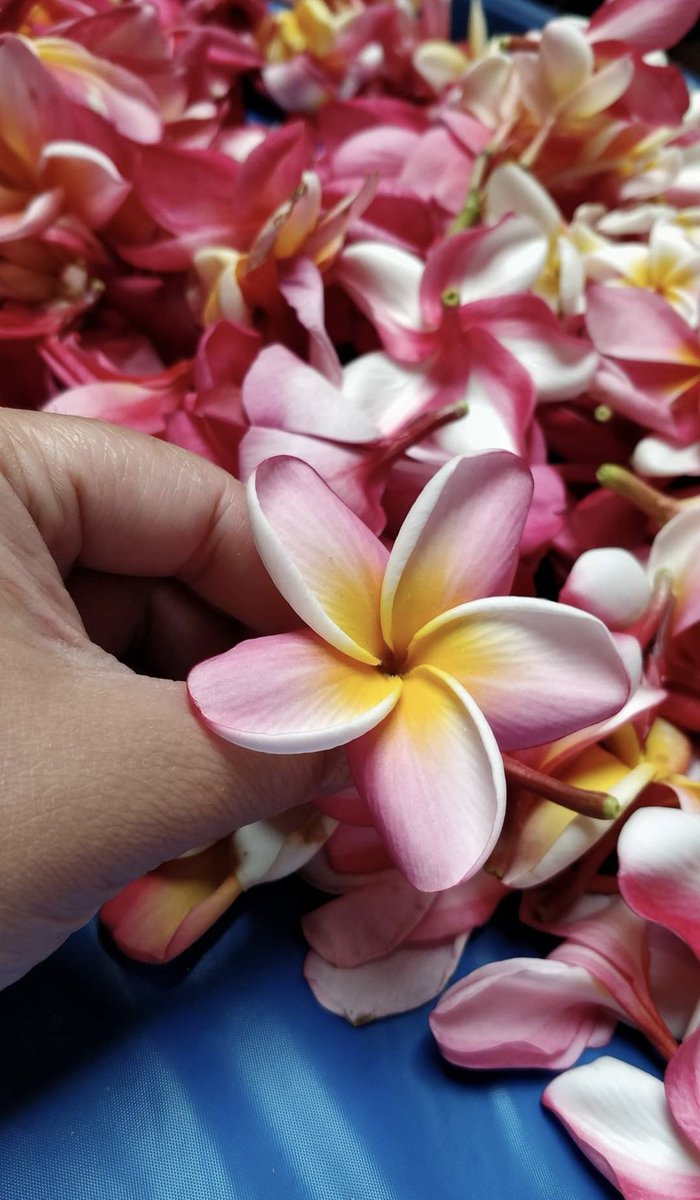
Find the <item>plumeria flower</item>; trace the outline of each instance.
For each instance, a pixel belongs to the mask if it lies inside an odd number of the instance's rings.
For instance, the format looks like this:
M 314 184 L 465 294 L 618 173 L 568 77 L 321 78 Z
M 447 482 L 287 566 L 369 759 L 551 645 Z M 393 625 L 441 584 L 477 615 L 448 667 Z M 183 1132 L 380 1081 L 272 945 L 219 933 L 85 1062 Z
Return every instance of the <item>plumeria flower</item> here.
M 677 225 L 658 220 L 652 227 L 647 243 L 631 241 L 602 246 L 589 255 L 586 261 L 586 270 L 589 278 L 610 286 L 643 288 L 662 296 L 692 327 L 697 327 L 700 316 L 700 253 Z
M 301 752 L 347 745 L 352 776 L 397 864 L 417 888 L 439 891 L 476 872 L 490 854 L 504 818 L 505 782 L 499 746 L 508 749 L 535 744 L 611 715 L 626 701 L 630 679 L 604 625 L 588 615 L 546 601 L 495 596 L 511 587 L 531 491 L 531 476 L 520 460 L 504 452 L 451 460 L 427 485 L 402 526 L 391 554 L 304 462 L 287 458 L 266 460 L 249 481 L 250 517 L 258 550 L 273 580 L 309 629 L 241 643 L 226 654 L 196 667 L 189 677 L 190 695 L 205 721 L 216 732 L 239 745 L 270 752 Z
M 493 864 L 509 887 L 530 888 L 553 878 L 596 846 L 601 860 L 608 854 L 628 809 L 651 785 L 669 789 L 672 803 L 678 791 L 695 786 L 683 774 L 690 764 L 690 744 L 682 733 L 662 719 L 655 720 L 645 738 L 641 738 L 634 725 L 647 722 L 665 698 L 664 691 L 641 686 L 617 716 L 592 730 L 580 732 L 524 755 L 528 765 L 557 783 L 606 796 L 612 812 L 607 818 L 576 811 L 548 795 L 545 786 L 538 790 L 537 781 L 515 793 L 502 840 L 494 851 Z M 613 813 L 616 800 L 619 812 Z
M 475 376 L 507 378 L 512 391 L 526 399 L 533 381 L 540 402 L 572 398 L 586 390 L 596 370 L 597 358 L 586 341 L 567 335 L 543 301 L 527 292 L 545 269 L 549 240 L 531 217 L 507 216 L 496 225 L 473 229 L 444 238 L 431 249 L 425 264 L 415 256 L 390 245 L 373 242 L 357 242 L 344 250 L 335 266 L 335 277 L 374 324 L 388 353 L 401 364 L 423 363 L 440 390 L 441 402 L 447 403 L 464 397 Z

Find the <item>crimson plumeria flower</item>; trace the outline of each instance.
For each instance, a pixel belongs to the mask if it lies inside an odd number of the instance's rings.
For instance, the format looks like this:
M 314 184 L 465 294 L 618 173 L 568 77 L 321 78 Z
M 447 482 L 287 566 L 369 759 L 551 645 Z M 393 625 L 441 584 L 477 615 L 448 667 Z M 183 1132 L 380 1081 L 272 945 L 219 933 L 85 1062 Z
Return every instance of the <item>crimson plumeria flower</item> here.
M 587 614 L 548 601 L 500 595 L 511 587 L 532 489 L 531 475 L 521 460 L 503 451 L 450 461 L 425 487 L 401 528 L 391 554 L 306 463 L 285 456 L 266 460 L 248 483 L 250 517 L 258 550 L 273 580 L 309 629 L 244 642 L 191 671 L 189 693 L 205 721 L 216 733 L 241 746 L 274 753 L 292 753 L 346 746 L 353 779 L 393 857 L 412 884 L 427 891 L 447 888 L 477 871 L 491 852 L 503 823 L 506 783 L 500 751 L 538 744 L 612 715 L 627 700 L 630 679 L 604 624 Z

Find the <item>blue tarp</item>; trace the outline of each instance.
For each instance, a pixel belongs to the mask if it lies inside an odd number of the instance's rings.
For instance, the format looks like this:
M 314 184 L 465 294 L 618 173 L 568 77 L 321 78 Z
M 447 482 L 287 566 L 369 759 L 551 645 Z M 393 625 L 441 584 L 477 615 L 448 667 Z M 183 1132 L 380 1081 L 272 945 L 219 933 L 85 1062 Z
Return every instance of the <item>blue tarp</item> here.
M 4 1200 L 600 1200 L 617 1194 L 586 1163 L 557 1122 L 538 1103 L 548 1072 L 462 1072 L 440 1061 L 425 1019 L 430 1007 L 357 1029 L 319 1008 L 300 973 L 305 950 L 298 917 L 322 898 L 296 878 L 249 893 L 198 947 L 169 967 L 141 967 L 100 944 L 95 922 L 72 938 L 55 956 L 0 996 L 0 1197 Z M 461 973 L 492 959 L 547 951 L 550 940 L 516 927 L 513 901 L 466 948 Z M 631 1035 L 616 1038 L 611 1052 L 659 1072 Z

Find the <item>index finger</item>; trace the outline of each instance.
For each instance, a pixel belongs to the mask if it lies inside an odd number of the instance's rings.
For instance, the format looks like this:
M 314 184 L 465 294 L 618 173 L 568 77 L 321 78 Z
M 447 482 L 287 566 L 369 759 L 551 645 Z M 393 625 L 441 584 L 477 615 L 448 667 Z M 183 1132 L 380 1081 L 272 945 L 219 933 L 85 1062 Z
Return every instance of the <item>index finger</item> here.
M 76 566 L 116 574 L 178 578 L 213 606 L 260 631 L 285 629 L 295 622 L 293 614 L 272 583 L 257 554 L 248 521 L 244 487 L 229 474 L 208 461 L 186 451 L 134 431 L 95 420 L 6 409 L 0 415 L 0 469 L 31 516 L 64 577 Z

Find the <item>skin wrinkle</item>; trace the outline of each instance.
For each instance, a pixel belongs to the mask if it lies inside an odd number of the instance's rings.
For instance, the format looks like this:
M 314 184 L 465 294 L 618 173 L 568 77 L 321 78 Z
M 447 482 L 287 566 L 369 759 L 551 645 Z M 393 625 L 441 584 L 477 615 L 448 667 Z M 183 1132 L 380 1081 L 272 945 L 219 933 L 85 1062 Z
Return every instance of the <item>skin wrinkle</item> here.
M 299 804 L 314 794 L 333 755 L 268 756 L 237 748 L 216 738 L 195 716 L 183 682 L 137 674 L 88 637 L 80 616 L 81 588 L 105 646 L 112 638 L 127 655 L 135 634 L 142 635 L 143 665 L 177 677 L 188 669 L 187 654 L 208 656 L 239 635 L 240 620 L 253 611 L 262 630 L 274 630 L 284 612 L 254 551 L 239 485 L 212 464 L 142 435 L 83 420 L 0 409 L 0 517 L 0 655 L 5 673 L 0 715 L 0 985 L 17 977 L 50 951 L 129 881 L 193 847 L 215 841 L 239 826 Z M 194 580 L 190 587 L 172 580 L 184 561 Z M 60 577 L 59 564 L 74 584 L 77 609 Z M 125 603 L 113 601 L 114 572 Z M 79 552 L 84 562 L 74 576 L 72 557 Z M 121 608 L 131 608 L 126 623 Z

